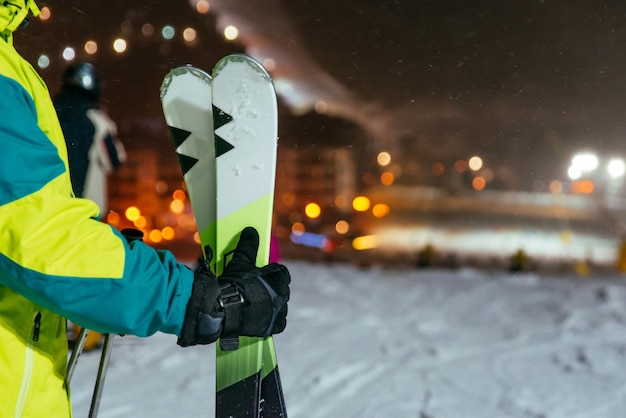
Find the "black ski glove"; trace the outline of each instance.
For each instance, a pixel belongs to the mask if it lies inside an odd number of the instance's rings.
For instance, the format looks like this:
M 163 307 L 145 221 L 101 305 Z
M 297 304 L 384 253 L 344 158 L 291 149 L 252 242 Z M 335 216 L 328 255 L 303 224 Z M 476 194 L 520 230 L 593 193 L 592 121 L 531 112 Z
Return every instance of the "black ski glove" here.
M 178 339 L 177 344 L 183 347 L 200 344 L 208 344 L 212 343 L 218 339 L 221 333 L 224 316 L 224 311 L 220 297 L 220 290 L 217 278 L 210 269 L 209 262 L 211 261 L 212 255 L 209 248 L 207 251 L 207 260 L 202 260 L 194 273 L 194 282 L 192 288 L 192 293 L 187 305 L 184 322 L 181 333 Z
M 286 328 L 287 305 L 289 294 L 290 274 L 285 266 L 275 263 L 270 264 L 258 269 L 255 264 L 259 242 L 259 235 L 254 228 L 248 227 L 243 230 L 232 258 L 225 269 L 219 280 L 225 307 L 224 329 L 222 333 L 221 348 L 225 350 L 237 348 L 237 336 L 265 337 L 282 332 Z
M 202 263 L 196 272 L 192 292 L 178 344 L 184 346 L 213 343 L 217 338 L 222 338 L 222 350 L 236 349 L 239 336 L 263 337 L 282 332 L 286 327 L 287 304 L 289 297 L 290 274 L 285 266 L 273 263 L 262 268 L 256 268 L 255 263 L 260 237 L 254 228 L 248 227 L 243 230 L 233 256 L 218 281 L 210 270 L 207 262 Z

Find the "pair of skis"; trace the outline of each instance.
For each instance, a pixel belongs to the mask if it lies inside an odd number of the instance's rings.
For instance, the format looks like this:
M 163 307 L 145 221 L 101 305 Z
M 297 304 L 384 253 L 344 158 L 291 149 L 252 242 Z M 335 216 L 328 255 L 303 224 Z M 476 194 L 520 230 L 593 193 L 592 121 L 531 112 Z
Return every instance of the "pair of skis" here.
M 220 275 L 228 261 L 226 256 L 235 249 L 241 231 L 247 226 L 256 227 L 260 237 L 257 265 L 262 266 L 268 263 L 269 255 L 276 163 L 277 133 L 277 101 L 272 81 L 267 71 L 257 62 L 244 54 L 234 54 L 225 57 L 216 64 L 211 74 L 192 66 L 176 67 L 167 74 L 161 86 L 161 99 L 165 119 L 175 146 L 196 221 L 203 250 L 209 246 L 213 254 L 211 265 L 216 275 Z M 220 340 L 217 348 L 216 361 L 216 417 L 287 417 L 272 337 L 258 338 L 241 337 L 237 340 Z

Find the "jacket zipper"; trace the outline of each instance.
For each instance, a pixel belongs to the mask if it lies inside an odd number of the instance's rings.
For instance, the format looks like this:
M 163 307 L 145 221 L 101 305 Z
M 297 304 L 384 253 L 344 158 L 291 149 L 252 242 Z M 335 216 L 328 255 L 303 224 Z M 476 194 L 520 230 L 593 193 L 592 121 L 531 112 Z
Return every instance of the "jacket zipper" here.
M 33 329 L 32 340 L 33 342 L 37 342 L 39 338 L 40 329 L 41 323 L 41 316 L 42 316 L 41 312 L 37 312 L 37 313 L 34 319 L 34 324 Z
M 33 351 L 33 343 L 38 341 L 40 332 L 41 320 L 42 312 L 37 312 L 34 318 L 33 326 L 32 339 L 27 343 L 26 348 L 25 355 L 23 376 L 15 411 L 15 417 L 20 417 L 22 414 L 27 396 L 29 391 L 32 378 L 34 354 Z

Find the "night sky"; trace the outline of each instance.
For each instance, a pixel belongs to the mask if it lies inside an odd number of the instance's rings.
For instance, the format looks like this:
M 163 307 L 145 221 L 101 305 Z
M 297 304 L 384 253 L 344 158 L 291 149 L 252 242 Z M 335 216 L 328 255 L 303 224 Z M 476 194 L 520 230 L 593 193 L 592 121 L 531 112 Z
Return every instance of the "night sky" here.
M 188 1 L 91 1 L 38 1 L 40 7 L 50 5 L 54 16 L 47 22 L 34 21 L 15 38 L 16 47 L 33 63 L 42 51 L 53 57 L 51 67 L 39 71 L 54 93 L 64 63 L 57 57 L 65 44 L 74 44 L 78 50 L 87 38 L 98 39 L 102 50 L 92 58 L 79 54 L 78 59 L 90 59 L 104 75 L 106 105 L 123 128 L 132 130 L 132 126 L 151 126 L 158 131 L 161 121 L 158 87 L 165 73 L 173 66 L 189 63 L 209 69 L 223 55 L 263 42 L 267 50 L 292 53 L 295 59 L 278 59 L 273 73 L 277 86 L 284 76 L 297 89 L 300 82 L 316 82 L 321 74 L 334 82 L 308 90 L 306 94 L 346 104 L 329 107 L 328 116 L 344 116 L 363 128 L 363 143 L 374 150 L 387 148 L 410 155 L 425 165 L 440 160 L 446 163 L 478 153 L 497 170 L 509 172 L 507 185 L 524 188 L 562 176 L 572 154 L 584 147 L 612 154 L 622 154 L 626 128 L 623 117 L 626 106 L 626 61 L 622 51 L 626 42 L 626 3 L 590 1 L 523 1 L 511 2 L 479 1 L 257 0 L 252 7 L 249 2 L 216 0 L 209 14 L 198 14 Z M 263 40 L 243 37 L 239 42 L 225 41 L 219 29 L 219 20 L 229 8 L 246 17 L 245 22 L 264 34 Z M 198 41 L 190 47 L 179 38 L 164 42 L 157 32 L 164 23 L 177 27 L 192 26 L 198 31 Z M 129 50 L 116 56 L 106 44 L 121 34 L 129 38 Z M 297 123 L 291 120 L 283 124 L 291 129 L 280 135 L 293 143 L 298 141 Z M 147 21 L 156 27 L 154 36 L 144 37 L 139 28 Z M 297 52 L 305 54 L 311 61 L 298 58 Z M 269 21 L 278 16 L 285 25 Z

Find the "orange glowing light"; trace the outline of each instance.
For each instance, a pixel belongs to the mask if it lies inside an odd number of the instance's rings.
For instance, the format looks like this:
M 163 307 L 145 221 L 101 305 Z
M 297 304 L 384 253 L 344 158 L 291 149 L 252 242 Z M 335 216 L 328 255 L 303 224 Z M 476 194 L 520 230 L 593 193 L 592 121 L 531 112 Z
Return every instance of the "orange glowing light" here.
M 40 9 L 39 19 L 43 21 L 44 21 L 48 20 L 51 16 L 51 11 L 49 7 L 45 6 Z
M 90 41 L 86 41 L 84 45 L 84 49 L 87 54 L 92 55 L 96 53 L 98 49 L 98 46 L 96 42 L 92 40 L 88 40 Z
M 581 193 L 585 194 L 589 194 L 593 193 L 594 189 L 594 183 L 590 180 L 584 180 L 580 182 L 580 189 Z
M 339 195 L 335 197 L 334 202 L 336 207 L 343 209 L 349 207 L 349 200 L 347 196 L 343 195 Z
M 465 172 L 467 170 L 468 166 L 467 162 L 464 160 L 457 160 L 454 165 L 454 168 L 456 172 L 461 173 Z
M 305 228 L 304 224 L 300 223 L 301 222 L 297 222 L 293 224 L 291 229 L 293 233 L 297 235 L 305 232 Z
M 140 229 L 144 228 L 147 224 L 147 221 L 145 217 L 144 216 L 140 216 L 135 220 L 133 222 L 134 226 L 139 229 Z
M 557 180 L 554 180 L 550 183 L 549 188 L 550 192 L 554 194 L 557 194 L 562 193 L 563 190 L 563 186 L 561 182 Z
M 486 180 L 482 177 L 478 176 L 472 181 L 472 185 L 475 190 L 479 191 L 484 189 L 486 185 Z
M 348 222 L 344 220 L 341 220 L 337 222 L 335 226 L 335 229 L 338 234 L 346 234 L 349 230 L 349 224 Z
M 390 212 L 390 208 L 387 204 L 381 203 L 374 205 L 373 209 L 372 210 L 373 215 L 377 218 L 381 218 L 385 216 Z
M 205 14 L 209 12 L 210 8 L 210 5 L 208 1 L 204 0 L 200 0 L 196 5 L 196 11 L 201 14 Z
M 172 240 L 175 236 L 175 231 L 172 227 L 166 226 L 161 231 L 161 232 L 163 239 L 168 240 Z
M 290 207 L 294 205 L 296 201 L 296 198 L 294 194 L 289 192 L 287 192 L 282 195 L 282 201 L 286 206 Z
M 389 186 L 393 184 L 395 179 L 394 174 L 390 172 L 384 172 L 381 176 L 381 183 L 386 186 Z
M 163 238 L 161 231 L 157 229 L 154 229 L 149 232 L 149 238 L 152 242 L 157 243 L 161 242 Z
M 186 199 L 186 194 L 183 190 L 177 189 L 172 194 L 172 196 L 174 200 L 185 201 Z
M 118 225 L 120 221 L 120 215 L 116 212 L 112 211 L 107 214 L 107 218 L 106 219 L 108 224 L 113 225 Z
M 173 200 L 170 204 L 170 209 L 173 213 L 178 214 L 184 213 L 185 205 L 181 200 Z
M 445 170 L 445 168 L 444 164 L 440 162 L 435 162 L 431 167 L 432 173 L 436 176 L 440 176 L 444 174 Z

